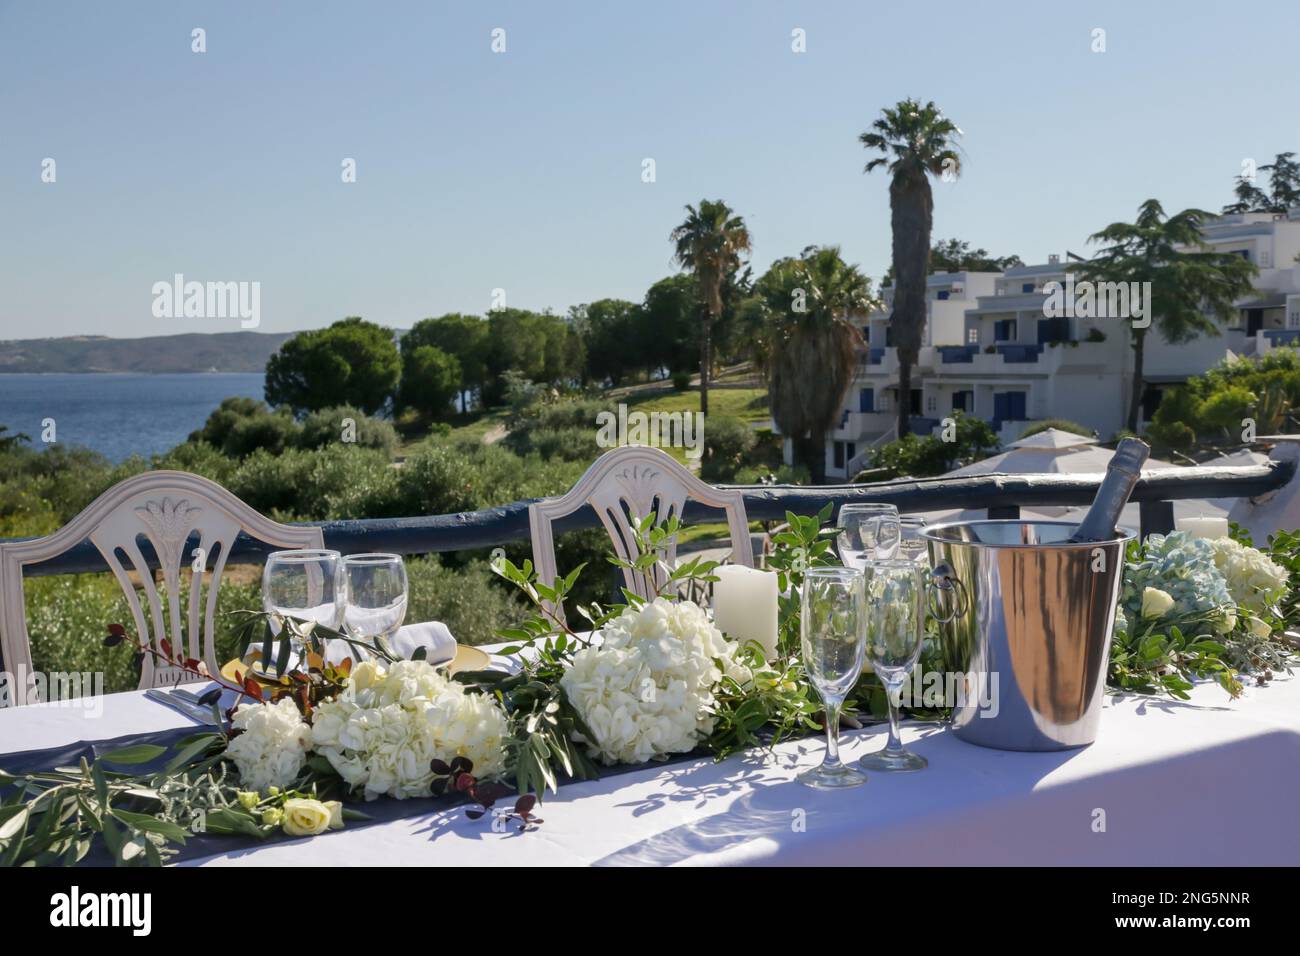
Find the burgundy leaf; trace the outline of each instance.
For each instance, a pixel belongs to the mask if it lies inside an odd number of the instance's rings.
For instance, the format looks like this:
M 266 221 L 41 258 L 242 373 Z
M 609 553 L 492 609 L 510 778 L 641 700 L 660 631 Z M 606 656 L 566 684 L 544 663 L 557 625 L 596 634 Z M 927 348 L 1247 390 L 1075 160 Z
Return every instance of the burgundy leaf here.
M 482 817 L 486 811 L 480 810 L 466 809 L 466 816 L 473 820 L 476 820 Z
M 536 797 L 532 794 L 526 794 L 519 797 L 515 805 L 515 812 L 526 817 L 530 814 L 536 803 Z
M 450 770 L 451 774 L 470 773 L 473 768 L 472 761 L 463 756 L 457 756 L 450 762 Z
M 435 757 L 430 763 L 430 767 L 432 772 L 441 776 L 448 776 L 451 772 L 449 765 L 444 761 Z

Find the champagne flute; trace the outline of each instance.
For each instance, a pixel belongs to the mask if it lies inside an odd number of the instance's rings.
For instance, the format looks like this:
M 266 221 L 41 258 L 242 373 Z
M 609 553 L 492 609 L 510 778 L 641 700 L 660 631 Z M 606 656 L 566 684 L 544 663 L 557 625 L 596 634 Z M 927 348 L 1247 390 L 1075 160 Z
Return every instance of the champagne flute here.
M 340 552 L 332 550 L 305 549 L 272 552 L 267 558 L 262 577 L 263 608 L 271 615 L 271 628 L 274 635 L 281 635 L 285 617 L 315 623 L 336 631 L 341 625 L 346 597 Z M 302 665 L 306 670 L 306 648 L 302 647 L 300 656 Z M 269 668 L 272 662 L 264 660 L 263 667 Z
M 840 567 L 817 567 L 805 571 L 802 587 L 801 614 L 801 639 L 803 656 L 810 680 L 824 702 L 827 751 L 822 765 L 799 774 L 799 781 L 812 788 L 835 789 L 858 786 L 866 782 L 866 775 L 841 763 L 838 746 L 840 712 L 845 698 L 860 676 L 864 658 L 863 573 L 856 569 Z
M 866 653 L 876 674 L 885 685 L 888 697 L 890 730 L 888 742 L 882 750 L 865 756 L 859 762 L 865 769 L 892 772 L 921 770 L 929 764 L 926 759 L 905 749 L 899 738 L 899 709 L 902 687 L 920 655 L 924 636 L 925 608 L 925 569 L 917 562 L 905 559 L 870 561 L 865 573 L 866 617 Z
M 921 534 L 928 525 L 925 519 L 916 515 L 906 515 L 899 518 L 899 526 L 900 536 L 896 556 L 917 562 L 928 566 L 929 562 L 928 542 Z
M 862 570 L 870 559 L 892 557 L 897 549 L 899 538 L 899 515 L 895 505 L 871 502 L 845 504 L 840 510 L 838 520 L 841 529 L 837 538 L 841 560 L 844 565 Z
M 371 553 L 347 556 L 343 563 L 347 597 L 344 621 L 349 636 L 374 644 L 388 641 L 403 623 L 408 605 L 409 586 L 402 557 L 396 554 Z

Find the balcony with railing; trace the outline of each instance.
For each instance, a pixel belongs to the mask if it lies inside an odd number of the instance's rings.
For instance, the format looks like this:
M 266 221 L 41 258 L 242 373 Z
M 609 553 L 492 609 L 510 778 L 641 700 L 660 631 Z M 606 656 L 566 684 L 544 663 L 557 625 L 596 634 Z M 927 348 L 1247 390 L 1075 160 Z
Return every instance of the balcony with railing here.
M 1087 506 L 1097 493 L 1102 474 L 1047 474 L 994 474 L 955 478 L 906 479 L 882 483 L 815 486 L 779 485 L 738 485 L 750 520 L 783 522 L 786 512 L 814 516 L 824 505 L 874 501 L 895 504 L 902 513 L 985 508 L 990 518 L 1018 517 L 1020 507 Z M 479 551 L 530 539 L 528 508 L 533 500 L 523 500 L 477 511 L 453 514 L 300 523 L 322 528 L 325 546 L 344 553 L 385 552 L 409 556 L 464 551 Z M 1173 531 L 1173 500 L 1186 499 L 1254 498 L 1281 489 L 1295 477 L 1296 465 L 1292 459 L 1245 466 L 1194 466 L 1143 473 L 1131 498 L 1139 504 L 1142 534 Z M 110 571 L 102 555 L 88 539 L 57 557 L 25 568 L 27 577 Z M 261 565 L 274 547 L 240 534 L 226 558 L 226 565 Z M 589 507 L 555 521 L 555 534 L 601 526 L 596 512 Z M 716 511 L 692 501 L 686 505 L 682 519 L 689 524 L 716 520 Z M 152 550 L 143 558 L 151 568 L 160 566 Z M 186 545 L 185 554 L 200 544 L 197 534 Z

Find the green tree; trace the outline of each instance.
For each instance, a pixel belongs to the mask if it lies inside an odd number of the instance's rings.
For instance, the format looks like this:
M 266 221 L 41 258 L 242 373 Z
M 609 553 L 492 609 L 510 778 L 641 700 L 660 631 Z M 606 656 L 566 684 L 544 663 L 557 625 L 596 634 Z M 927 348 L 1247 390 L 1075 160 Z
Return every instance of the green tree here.
M 584 350 L 580 335 L 566 318 L 547 312 L 539 313 L 521 309 L 510 308 L 493 311 L 488 316 L 488 336 L 485 356 L 486 376 L 483 392 L 484 404 L 499 405 L 504 397 L 505 382 L 503 375 L 513 369 L 532 382 L 558 385 L 579 380 L 582 372 Z
M 1009 268 L 1025 265 L 1019 256 L 1011 255 L 1000 257 L 992 256 L 983 248 L 972 249 L 969 242 L 955 239 L 935 240 L 930 251 L 929 272 L 1002 272 Z M 882 288 L 892 285 L 894 273 L 892 264 L 881 281 Z
M 1135 223 L 1115 222 L 1089 238 L 1106 244 L 1095 257 L 1072 267 L 1076 274 L 1090 282 L 1150 283 L 1149 327 L 1157 329 L 1165 340 L 1173 344 L 1189 341 L 1200 334 L 1219 335 L 1217 320 L 1225 320 L 1234 313 L 1234 301 L 1250 292 L 1257 267 L 1237 255 L 1211 251 L 1202 240 L 1202 225 L 1214 215 L 1200 209 L 1187 209 L 1167 218 L 1159 202 L 1151 198 L 1141 205 Z M 1148 328 L 1129 323 L 1134 363 L 1126 427 L 1134 432 L 1137 428 L 1144 388 L 1144 348 Z
M 349 317 L 323 329 L 300 333 L 285 342 L 267 362 L 265 392 L 266 400 L 273 405 L 289 407 L 297 414 L 340 404 L 351 404 L 372 415 L 389 405 L 400 379 L 401 363 L 391 330 L 357 317 Z
M 687 218 L 669 235 L 674 247 L 674 260 L 695 275 L 705 307 L 700 322 L 700 382 L 701 412 L 708 414 L 708 390 L 712 361 L 712 327 L 723 312 L 723 287 L 728 275 L 739 270 L 742 256 L 750 251 L 751 239 L 743 219 L 721 200 L 704 199 L 697 206 L 686 205 Z
M 646 293 L 642 305 L 643 321 L 653 332 L 644 343 L 647 350 L 647 358 L 651 367 L 664 369 L 670 373 L 690 370 L 698 366 L 699 353 L 698 336 L 704 306 L 699 294 L 699 283 L 690 274 L 680 273 L 660 280 L 652 285 Z
M 459 365 L 461 376 L 459 388 L 462 408 L 468 410 L 472 393 L 482 389 L 487 371 L 486 359 L 488 348 L 489 323 L 478 316 L 455 313 L 450 313 L 436 318 L 427 318 L 416 322 L 410 330 L 401 337 L 401 349 L 403 358 L 422 346 L 431 346 L 455 358 Z
M 954 141 L 962 133 L 931 101 L 923 105 L 918 100 L 908 99 L 882 111 L 882 116 L 858 137 L 866 149 L 886 154 L 866 163 L 865 173 L 886 165 L 891 175 L 890 192 L 892 242 L 892 268 L 896 282 L 890 326 L 899 364 L 898 435 L 908 434 L 912 370 L 918 358 L 926 320 L 925 294 L 933 219 L 933 199 L 929 176 L 958 175 L 962 165 Z
M 606 381 L 617 387 L 631 374 L 647 369 L 652 362 L 643 347 L 649 338 L 641 305 L 629 301 L 614 299 L 603 299 L 575 308 L 575 324 L 580 331 L 585 347 L 585 371 L 590 378 L 601 383 Z
M 1237 213 L 1258 212 L 1283 213 L 1300 204 L 1300 166 L 1293 151 L 1277 154 L 1272 164 L 1259 166 L 1255 172 L 1268 172 L 1270 181 L 1268 190 L 1261 188 L 1253 178 L 1243 174 L 1237 178 L 1234 191 L 1237 201 L 1222 208 L 1224 213 Z
M 1292 432 L 1297 425 L 1291 410 L 1300 407 L 1300 353 L 1294 348 L 1276 348 L 1259 357 L 1238 357 L 1223 362 L 1199 376 L 1194 376 L 1165 394 L 1155 412 L 1147 433 L 1154 445 L 1181 451 L 1193 451 L 1199 442 L 1235 445 L 1241 440 L 1242 418 L 1254 419 L 1258 436 Z
M 755 285 L 768 309 L 771 345 L 765 361 L 773 421 L 792 442 L 796 462 L 806 465 L 815 484 L 824 480 L 826 434 L 839 416 L 845 393 L 852 381 L 859 349 L 864 345 L 859 329 L 851 320 L 852 315 L 866 313 L 875 305 L 869 281 L 856 266 L 845 263 L 837 246 L 806 248 L 799 259 L 779 259 Z
M 435 419 L 445 416 L 451 411 L 454 398 L 461 392 L 463 381 L 462 369 L 456 357 L 432 345 L 422 345 L 403 354 L 403 372 L 401 386 L 402 405 L 417 410 L 424 418 Z

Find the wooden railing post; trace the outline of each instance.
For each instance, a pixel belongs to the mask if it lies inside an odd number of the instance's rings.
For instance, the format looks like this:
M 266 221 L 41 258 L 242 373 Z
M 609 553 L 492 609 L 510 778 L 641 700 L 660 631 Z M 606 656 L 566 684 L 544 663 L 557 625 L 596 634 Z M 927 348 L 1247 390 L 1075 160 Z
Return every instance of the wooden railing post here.
M 1169 534 L 1175 530 L 1175 525 L 1173 505 L 1172 501 L 1162 500 L 1160 501 L 1142 501 L 1139 505 L 1140 534 L 1143 539 L 1150 534 Z

